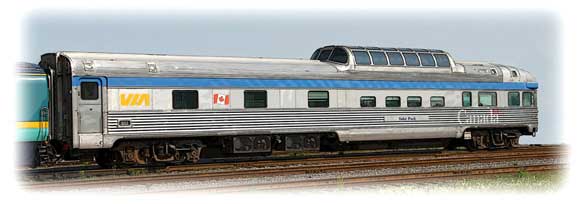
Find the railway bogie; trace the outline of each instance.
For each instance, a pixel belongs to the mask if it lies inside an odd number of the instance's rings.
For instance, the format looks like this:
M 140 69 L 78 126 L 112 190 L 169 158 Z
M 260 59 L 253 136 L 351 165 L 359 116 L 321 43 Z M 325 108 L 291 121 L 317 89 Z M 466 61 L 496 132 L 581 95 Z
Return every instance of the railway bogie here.
M 147 140 L 126 140 L 118 141 L 114 147 L 110 149 L 105 149 L 97 151 L 96 156 L 97 163 L 103 166 L 110 166 L 116 163 L 144 165 L 158 163 L 196 163 L 201 158 L 201 151 L 205 146 L 200 140 L 194 139 L 151 139 Z
M 506 129 L 501 129 L 494 128 L 490 129 L 477 129 L 467 130 L 469 136 L 466 136 L 465 140 L 467 148 L 471 150 L 485 149 L 506 148 L 511 148 L 515 147 L 519 145 L 519 138 L 522 134 L 520 129 L 512 129 L 514 128 Z

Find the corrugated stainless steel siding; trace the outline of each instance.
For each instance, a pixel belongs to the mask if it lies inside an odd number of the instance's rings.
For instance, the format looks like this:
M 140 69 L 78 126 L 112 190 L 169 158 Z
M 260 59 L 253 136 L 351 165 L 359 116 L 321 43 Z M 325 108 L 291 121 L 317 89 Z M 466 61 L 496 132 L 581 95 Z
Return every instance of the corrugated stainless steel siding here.
M 193 132 L 194 136 L 199 131 L 230 131 L 277 130 L 288 129 L 303 130 L 326 129 L 374 128 L 429 127 L 452 126 L 461 126 L 458 118 L 459 108 L 416 108 L 384 109 L 376 108 L 374 109 L 337 109 L 283 110 L 260 110 L 256 109 L 221 111 L 159 112 L 109 112 L 108 117 L 108 128 L 109 134 L 156 133 L 166 133 L 170 136 L 175 133 Z M 507 126 L 537 125 L 538 121 L 536 108 L 497 108 L 499 123 L 496 125 Z M 408 121 L 386 121 L 386 116 L 427 116 L 428 120 Z M 465 109 L 467 114 L 491 114 L 491 109 L 484 109 Z M 131 119 L 132 127 L 118 127 L 118 119 Z M 481 126 L 481 124 L 472 124 L 472 126 Z

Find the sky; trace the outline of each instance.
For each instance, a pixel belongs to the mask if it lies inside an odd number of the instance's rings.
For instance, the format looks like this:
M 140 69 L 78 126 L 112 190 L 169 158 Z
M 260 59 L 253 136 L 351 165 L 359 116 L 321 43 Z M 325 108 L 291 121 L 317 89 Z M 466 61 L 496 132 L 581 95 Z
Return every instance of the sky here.
M 540 10 L 418 10 L 354 10 L 325 11 L 312 10 L 298 11 L 223 11 L 219 10 L 190 12 L 172 11 L 141 12 L 137 11 L 108 12 L 90 11 L 80 12 L 53 10 L 32 12 L 24 19 L 23 31 L 24 35 L 22 61 L 37 63 L 43 53 L 59 51 L 83 51 L 217 56 L 234 56 L 296 58 L 308 58 L 316 48 L 332 44 L 389 47 L 408 47 L 441 49 L 449 52 L 455 60 L 487 61 L 519 67 L 533 73 L 539 82 L 538 98 L 540 123 L 537 138 L 523 137 L 521 143 L 555 144 L 564 142 L 561 128 L 562 110 L 555 99 L 562 98 L 561 75 L 563 68 L 561 62 L 561 25 L 557 13 Z

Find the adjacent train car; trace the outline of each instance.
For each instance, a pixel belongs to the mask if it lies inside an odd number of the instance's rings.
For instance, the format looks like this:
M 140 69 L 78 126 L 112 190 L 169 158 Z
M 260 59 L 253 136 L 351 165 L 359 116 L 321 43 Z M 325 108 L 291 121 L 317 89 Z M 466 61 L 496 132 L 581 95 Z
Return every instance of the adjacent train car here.
M 103 167 L 116 163 L 147 164 L 157 162 L 198 162 L 202 150 L 211 149 L 230 154 L 268 154 L 274 150 L 289 151 L 315 151 L 338 148 L 348 143 L 390 143 L 394 141 L 423 141 L 434 140 L 453 145 L 463 144 L 472 149 L 511 147 L 517 144 L 521 135 L 536 135 L 538 124 L 536 99 L 538 85 L 533 74 L 515 67 L 492 63 L 454 61 L 450 54 L 441 50 L 425 49 L 366 47 L 333 45 L 316 49 L 310 60 L 228 57 L 182 56 L 75 52 L 57 52 L 43 55 L 40 64 L 50 76 L 50 130 L 52 138 L 83 152 L 96 154 L 96 159 Z
M 17 160 L 17 164 L 21 166 L 38 166 L 41 161 L 40 157 L 45 155 L 47 146 L 45 144 L 48 140 L 48 91 L 47 76 L 39 66 L 31 63 L 20 63 L 16 65 L 16 90 L 18 98 L 16 139 L 18 152 Z

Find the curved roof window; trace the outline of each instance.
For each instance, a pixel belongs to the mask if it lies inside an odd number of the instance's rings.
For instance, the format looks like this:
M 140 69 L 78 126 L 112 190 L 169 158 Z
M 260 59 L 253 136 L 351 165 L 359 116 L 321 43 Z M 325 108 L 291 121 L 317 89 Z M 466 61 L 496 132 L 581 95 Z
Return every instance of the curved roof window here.
M 434 60 L 434 59 L 431 54 L 427 53 L 419 53 L 419 58 L 420 56 L 422 66 L 429 66 L 434 67 L 436 64 Z
M 373 64 L 376 65 L 388 65 L 387 59 L 385 54 L 384 53 L 384 52 L 371 51 L 370 53 L 372 58 Z
M 316 60 L 318 56 L 319 52 L 320 54 L 320 49 L 318 49 L 312 54 L 310 59 L 312 60 Z
M 341 63 L 343 63 L 343 64 L 348 62 L 348 55 L 346 51 L 344 49 L 340 48 L 335 48 L 332 53 L 331 58 L 330 56 L 330 61 Z
M 318 60 L 322 61 L 326 61 L 329 57 L 332 51 L 333 50 L 323 50 L 320 54 L 318 58 Z
M 402 56 L 401 53 L 397 52 L 387 52 L 389 59 L 391 65 L 404 65 L 404 61 Z
M 448 56 L 445 54 L 434 54 L 434 56 L 436 60 L 438 67 L 449 67 L 451 66 L 450 63 Z
M 417 54 L 413 53 L 403 53 L 404 57 L 405 57 L 405 61 L 407 66 L 419 66 L 420 64 L 420 62 L 418 58 Z
M 364 51 L 352 51 L 355 58 L 356 64 L 361 65 L 370 65 L 371 63 L 370 58 L 368 52 Z

